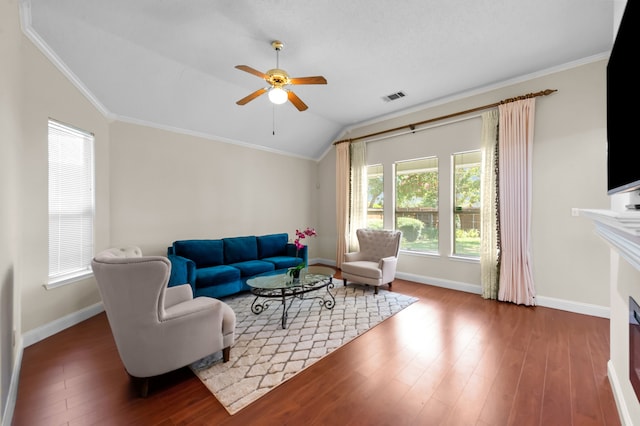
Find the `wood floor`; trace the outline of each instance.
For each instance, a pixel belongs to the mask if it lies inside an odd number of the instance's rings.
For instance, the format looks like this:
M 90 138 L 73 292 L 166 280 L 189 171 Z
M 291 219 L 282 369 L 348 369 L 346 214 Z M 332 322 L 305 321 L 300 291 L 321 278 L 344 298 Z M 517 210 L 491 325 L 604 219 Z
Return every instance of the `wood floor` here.
M 138 397 L 120 361 L 104 312 L 25 349 L 13 422 L 15 426 L 100 425 L 463 425 L 621 425 L 607 376 L 606 364 L 609 358 L 609 320 L 540 307 L 534 308 L 484 300 L 480 296 L 396 279 L 392 290 L 417 297 L 419 301 L 326 357 L 233 416 L 229 414 L 188 368 L 152 379 L 147 399 Z

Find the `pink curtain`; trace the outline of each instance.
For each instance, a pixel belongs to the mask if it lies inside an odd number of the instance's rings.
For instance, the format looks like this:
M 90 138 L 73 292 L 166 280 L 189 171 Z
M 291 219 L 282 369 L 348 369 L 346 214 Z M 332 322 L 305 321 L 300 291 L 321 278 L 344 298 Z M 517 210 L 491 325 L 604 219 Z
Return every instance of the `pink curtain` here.
M 336 214 L 337 236 L 336 259 L 336 267 L 340 268 L 348 246 L 349 208 L 350 174 L 350 143 L 341 143 L 336 146 Z
M 531 98 L 499 105 L 499 176 L 501 247 L 501 256 L 498 300 L 527 305 L 536 305 L 530 248 L 531 194 L 533 132 L 534 128 L 535 98 Z

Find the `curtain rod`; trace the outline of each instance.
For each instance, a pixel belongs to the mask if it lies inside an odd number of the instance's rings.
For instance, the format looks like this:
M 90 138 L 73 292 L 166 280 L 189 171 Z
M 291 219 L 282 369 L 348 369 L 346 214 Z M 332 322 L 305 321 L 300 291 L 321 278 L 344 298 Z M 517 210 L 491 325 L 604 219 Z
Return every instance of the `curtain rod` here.
M 454 113 L 433 118 L 419 122 L 402 126 L 348 139 L 345 139 L 333 142 L 333 145 L 348 142 L 353 142 L 357 140 L 364 139 L 376 136 L 401 130 L 407 128 L 413 131 L 418 126 L 441 120 L 450 118 L 482 110 L 496 107 L 502 104 L 508 103 L 540 96 L 547 96 L 557 91 L 557 89 L 548 89 L 537 92 L 506 99 L 495 103 L 482 106 Z

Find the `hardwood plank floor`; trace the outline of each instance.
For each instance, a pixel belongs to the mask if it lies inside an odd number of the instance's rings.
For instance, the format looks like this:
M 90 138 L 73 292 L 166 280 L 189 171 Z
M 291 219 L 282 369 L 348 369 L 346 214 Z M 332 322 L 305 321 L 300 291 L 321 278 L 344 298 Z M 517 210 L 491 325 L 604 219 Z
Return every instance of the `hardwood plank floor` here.
M 392 291 L 419 297 L 419 301 L 329 355 L 231 417 L 188 367 L 152 379 L 149 398 L 139 398 L 120 361 L 105 314 L 100 314 L 25 349 L 13 422 L 14 426 L 99 425 L 472 425 L 621 425 L 607 376 L 607 363 L 609 351 L 609 320 L 540 307 L 534 308 L 484 300 L 480 296 L 396 279 Z

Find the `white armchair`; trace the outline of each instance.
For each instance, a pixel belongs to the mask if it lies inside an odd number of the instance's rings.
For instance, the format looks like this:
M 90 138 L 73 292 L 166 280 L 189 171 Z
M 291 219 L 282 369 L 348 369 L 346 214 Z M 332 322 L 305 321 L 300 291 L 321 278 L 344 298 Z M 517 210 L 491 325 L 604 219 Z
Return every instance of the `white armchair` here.
M 378 294 L 378 287 L 385 284 L 391 288 L 395 275 L 402 232 L 390 230 L 358 229 L 356 233 L 361 251 L 345 253 L 341 269 L 345 287 L 348 280 L 373 286 L 375 294 Z
M 130 376 L 140 382 L 140 392 L 143 397 L 147 395 L 150 377 L 159 375 L 181 368 L 215 352 L 223 351 L 223 362 L 229 361 L 230 349 L 235 339 L 235 314 L 229 306 L 220 300 L 206 297 L 193 298 L 192 290 L 189 284 L 167 287 L 171 268 L 171 262 L 164 256 L 143 256 L 138 246 L 105 250 L 94 257 L 92 267 L 121 360 Z

